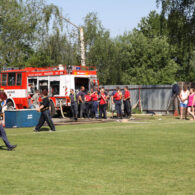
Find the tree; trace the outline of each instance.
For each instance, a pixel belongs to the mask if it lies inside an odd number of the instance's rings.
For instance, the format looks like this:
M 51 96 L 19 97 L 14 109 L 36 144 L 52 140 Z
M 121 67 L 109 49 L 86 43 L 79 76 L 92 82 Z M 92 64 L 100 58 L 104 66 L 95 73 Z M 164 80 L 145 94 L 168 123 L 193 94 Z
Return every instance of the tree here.
M 169 84 L 176 80 L 176 74 L 178 66 L 171 57 L 170 53 L 170 49 L 172 49 L 168 43 L 166 38 L 162 38 L 156 37 L 152 39 L 145 37 L 142 32 L 133 31 L 132 33 L 124 34 L 123 36 L 119 37 L 118 41 L 120 45 L 120 60 L 122 71 L 122 75 L 121 79 L 123 84 Z
M 99 80 L 100 80 L 101 84 L 115 84 L 118 77 L 114 77 L 116 71 L 115 71 L 117 63 L 115 54 L 116 50 L 114 42 L 110 39 L 110 35 L 109 31 L 104 28 L 98 18 L 96 13 L 90 13 L 85 17 L 84 24 L 85 39 L 86 47 L 87 65 L 92 65 L 97 67 Z
M 157 0 L 157 5 L 161 5 L 162 9 L 161 16 L 161 28 L 167 28 L 168 32 L 168 40 L 170 44 L 175 46 L 177 55 L 177 62 L 180 66 L 181 67 L 178 72 L 179 79 L 182 80 L 190 81 L 194 80 L 195 75 L 192 75 L 191 72 L 192 69 L 190 61 L 192 57 L 193 53 L 193 50 L 195 50 L 195 4 L 194 0 Z M 167 20 L 167 26 L 163 25 L 165 20 Z
M 45 5 L 42 0 L 24 0 L 26 1 L 18 0 L 0 0 L 0 49 L 1 51 L 0 60 L 2 64 L 8 64 L 14 66 L 23 65 L 26 60 L 31 56 L 38 47 L 38 46 L 42 41 L 49 30 L 49 22 L 52 16 L 56 17 L 56 21 L 52 27 L 57 27 L 61 25 L 60 18 L 60 13 L 57 7 L 53 5 Z
M 147 17 L 143 17 L 138 25 L 138 26 L 137 30 L 142 32 L 143 34 L 149 38 L 153 38 L 157 36 L 161 36 L 161 32 L 160 28 L 161 30 L 160 19 L 160 15 L 155 11 L 151 11 Z

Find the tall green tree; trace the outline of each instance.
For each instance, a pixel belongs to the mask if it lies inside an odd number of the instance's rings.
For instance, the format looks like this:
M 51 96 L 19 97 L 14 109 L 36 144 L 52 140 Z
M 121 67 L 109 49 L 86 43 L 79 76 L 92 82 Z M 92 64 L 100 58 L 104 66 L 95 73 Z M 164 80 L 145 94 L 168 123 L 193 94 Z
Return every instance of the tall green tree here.
M 0 49 L 1 53 L 0 54 L 0 58 L 1 64 L 8 64 L 12 66 L 24 65 L 24 63 L 34 52 L 42 41 L 49 30 L 49 23 L 52 16 L 56 17 L 55 23 L 54 23 L 53 27 L 59 27 L 61 23 L 60 18 L 60 14 L 59 10 L 56 6 L 52 5 L 48 5 L 44 4 L 44 1 L 40 0 L 24 0 L 26 1 L 18 0 L 0 0 Z
M 177 50 L 177 56 L 176 54 L 177 62 L 181 67 L 178 71 L 178 75 L 180 80 L 185 80 L 190 81 L 194 80 L 195 76 L 195 72 L 192 74 L 193 69 L 190 62 L 193 54 L 193 50 L 195 50 L 195 1 L 193 0 L 157 0 L 157 4 L 162 7 L 161 18 L 161 28 L 167 28 L 168 32 L 168 40 L 170 44 L 175 46 Z M 165 27 L 164 22 L 166 20 L 167 20 L 167 24 Z
M 152 39 L 147 37 L 141 32 L 133 31 L 132 33 L 124 34 L 123 36 L 119 37 L 118 41 L 120 44 L 120 62 L 122 71 L 122 75 L 121 79 L 123 84 L 169 84 L 175 81 L 177 69 L 178 67 L 174 60 L 171 58 L 170 51 L 171 48 L 166 38 L 156 37 Z

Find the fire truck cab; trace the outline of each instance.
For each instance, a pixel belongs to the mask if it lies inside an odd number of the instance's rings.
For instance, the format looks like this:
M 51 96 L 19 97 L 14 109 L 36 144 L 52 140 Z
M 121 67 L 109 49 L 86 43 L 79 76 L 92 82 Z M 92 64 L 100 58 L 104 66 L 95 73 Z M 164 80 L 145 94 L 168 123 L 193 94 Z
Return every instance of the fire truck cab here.
M 51 109 L 52 115 L 57 111 L 63 112 L 70 107 L 70 101 L 69 97 L 70 89 L 73 89 L 77 92 L 81 88 L 79 87 L 84 86 L 87 92 L 90 88 L 97 89 L 100 82 L 97 79 L 97 73 L 95 67 L 71 66 L 60 65 L 56 67 L 39 68 L 29 67 L 23 69 L 13 68 L 8 68 L 0 72 L 0 88 L 3 88 L 7 95 L 7 105 L 9 108 L 22 109 L 29 108 L 31 102 L 29 97 L 33 95 L 36 89 L 40 91 L 40 92 L 44 89 L 48 89 L 50 99 L 51 103 Z

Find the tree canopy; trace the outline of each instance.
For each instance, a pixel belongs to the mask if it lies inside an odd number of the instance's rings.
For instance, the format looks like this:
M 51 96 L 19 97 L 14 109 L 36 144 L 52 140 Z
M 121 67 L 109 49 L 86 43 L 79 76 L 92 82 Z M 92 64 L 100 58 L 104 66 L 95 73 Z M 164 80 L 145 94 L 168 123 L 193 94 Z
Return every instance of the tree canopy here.
M 161 13 L 152 10 L 147 16 L 142 18 L 136 28 L 130 31 L 116 37 L 111 37 L 109 30 L 104 27 L 98 17 L 98 13 L 88 13 L 83 21 L 86 55 L 86 66 L 96 66 L 98 71 L 98 75 L 101 84 L 170 84 L 176 81 L 194 81 L 195 77 L 195 5 L 194 0 L 157 0 L 156 3 L 161 9 Z M 75 65 L 80 65 L 80 49 L 79 34 L 78 30 L 71 27 L 63 20 L 63 16 L 58 7 L 53 4 L 49 5 L 43 0 L 0 0 L 0 62 L 1 66 L 48 66 L 60 64 Z

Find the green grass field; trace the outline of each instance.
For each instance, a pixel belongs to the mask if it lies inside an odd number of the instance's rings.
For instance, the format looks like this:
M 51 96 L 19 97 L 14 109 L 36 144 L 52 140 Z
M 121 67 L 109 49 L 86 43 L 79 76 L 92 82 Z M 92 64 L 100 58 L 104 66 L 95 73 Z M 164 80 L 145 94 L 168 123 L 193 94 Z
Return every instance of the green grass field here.
M 34 195 L 43 194 L 49 194 L 53 195 L 62 194 L 81 194 L 85 195 L 102 194 L 152 194 L 156 195 L 161 194 L 195 194 L 195 122 L 187 121 L 182 121 L 170 118 L 162 118 L 161 121 L 158 117 L 127 123 L 114 123 L 75 125 L 57 126 L 57 132 L 50 133 L 46 131 L 39 133 L 33 133 L 31 128 L 21 129 L 7 129 L 7 134 L 10 142 L 18 145 L 15 151 L 0 150 L 0 194 L 30 194 Z M 2 140 L 0 145 L 4 146 Z

